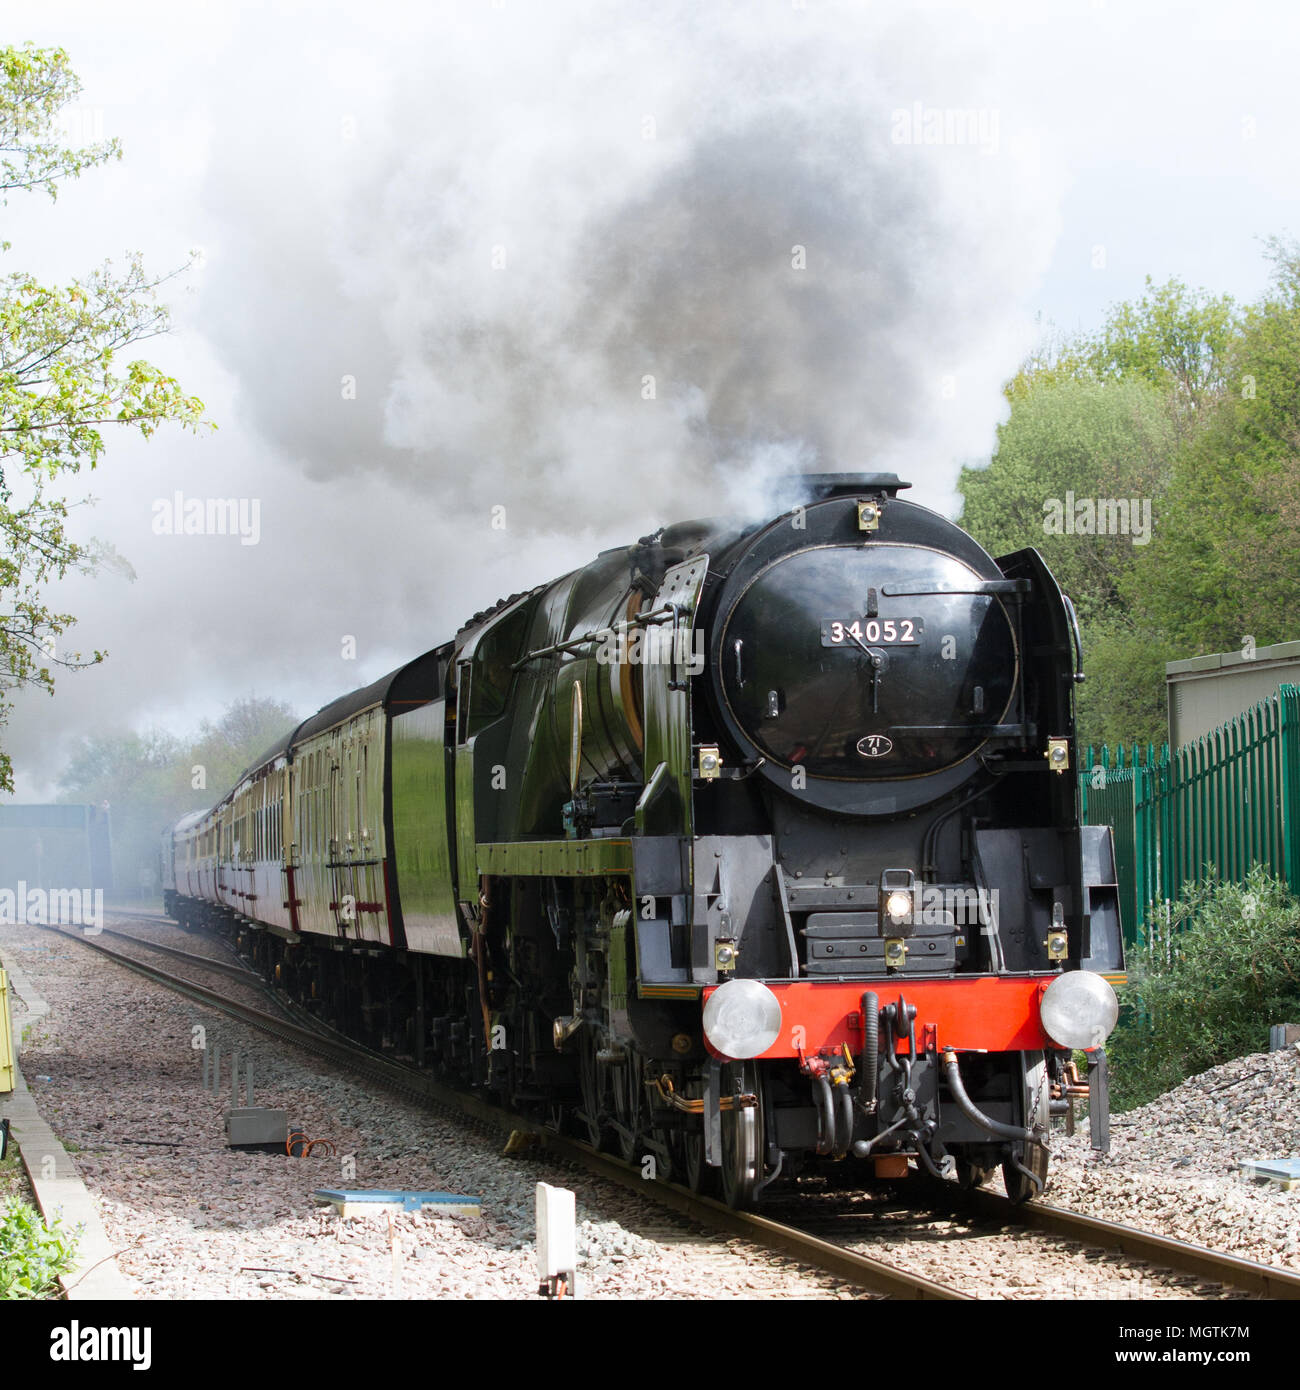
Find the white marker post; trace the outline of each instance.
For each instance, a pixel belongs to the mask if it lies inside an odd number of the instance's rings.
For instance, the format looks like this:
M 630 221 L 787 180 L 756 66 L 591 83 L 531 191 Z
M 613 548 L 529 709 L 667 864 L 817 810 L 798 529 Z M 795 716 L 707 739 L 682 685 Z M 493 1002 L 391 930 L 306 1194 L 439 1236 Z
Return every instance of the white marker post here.
M 538 1182 L 536 1189 L 536 1216 L 539 1293 L 549 1299 L 576 1298 L 576 1200 L 573 1191 Z

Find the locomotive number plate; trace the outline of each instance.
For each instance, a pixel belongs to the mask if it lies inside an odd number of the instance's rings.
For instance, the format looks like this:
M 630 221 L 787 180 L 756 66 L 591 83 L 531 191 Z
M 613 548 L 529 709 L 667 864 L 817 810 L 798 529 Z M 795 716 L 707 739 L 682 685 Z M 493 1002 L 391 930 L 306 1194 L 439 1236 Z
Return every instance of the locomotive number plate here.
M 914 617 L 893 619 L 865 618 L 847 621 L 838 619 L 824 619 L 821 626 L 821 645 L 829 647 L 868 645 L 885 646 L 918 645 L 923 628 L 922 619 Z

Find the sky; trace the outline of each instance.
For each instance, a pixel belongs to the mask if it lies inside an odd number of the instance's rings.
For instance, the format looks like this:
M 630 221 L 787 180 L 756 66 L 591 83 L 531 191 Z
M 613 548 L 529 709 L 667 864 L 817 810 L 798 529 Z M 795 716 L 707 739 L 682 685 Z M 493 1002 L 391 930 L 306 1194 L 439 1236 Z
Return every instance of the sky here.
M 215 430 L 110 435 L 101 467 L 68 480 L 76 537 L 110 544 L 125 563 L 51 588 L 50 603 L 79 617 L 68 646 L 109 651 L 101 667 L 58 675 L 56 696 L 20 691 L 1 739 L 15 761 L 17 800 L 49 799 L 75 739 L 150 725 L 184 733 L 249 694 L 284 699 L 303 715 L 445 639 L 473 612 L 677 519 L 771 506 L 772 480 L 785 471 L 895 471 L 913 483 L 911 498 L 955 516 L 959 468 L 989 460 L 1006 407 L 999 388 L 1045 331 L 1092 330 L 1149 275 L 1251 300 L 1268 281 L 1261 239 L 1300 228 L 1300 90 L 1292 77 L 1300 14 L 1281 4 L 1037 3 L 884 5 L 790 0 L 684 3 L 292 3 L 0 0 L 0 42 L 66 48 L 84 89 L 64 124 L 74 144 L 116 136 L 125 154 L 48 198 L 16 194 L 0 211 L 1 269 L 63 282 L 137 250 L 155 273 L 193 264 L 164 288 L 174 331 L 137 349 L 203 400 Z M 225 499 L 241 506 L 245 535 L 159 533 L 190 503 Z

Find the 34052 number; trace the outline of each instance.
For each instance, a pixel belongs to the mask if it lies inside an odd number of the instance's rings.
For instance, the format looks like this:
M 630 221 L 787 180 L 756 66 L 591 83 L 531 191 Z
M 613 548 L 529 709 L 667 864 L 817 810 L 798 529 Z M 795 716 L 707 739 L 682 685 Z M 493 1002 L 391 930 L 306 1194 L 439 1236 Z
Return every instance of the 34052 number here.
M 823 620 L 821 640 L 823 646 L 860 645 L 918 645 L 923 623 L 918 617 L 892 619 L 865 618 L 848 621 L 837 619 Z

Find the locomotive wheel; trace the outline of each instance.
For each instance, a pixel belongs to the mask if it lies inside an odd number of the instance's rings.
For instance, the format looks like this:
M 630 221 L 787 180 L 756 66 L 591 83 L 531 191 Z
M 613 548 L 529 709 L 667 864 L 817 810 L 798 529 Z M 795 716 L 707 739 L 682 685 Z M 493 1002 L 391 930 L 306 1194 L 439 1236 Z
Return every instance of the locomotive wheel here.
M 602 1069 L 596 1059 L 597 1042 L 591 1035 L 591 1030 L 584 1028 L 580 1051 L 581 1114 L 578 1118 L 582 1135 L 593 1148 L 600 1150 L 608 1146 L 611 1136 L 606 1123 L 605 1078 Z
M 1023 1099 L 1022 1110 L 1026 1126 L 1046 1134 L 1049 1128 L 1050 1108 L 1050 1090 L 1045 1059 L 1042 1054 L 1022 1054 L 1019 1060 Z M 1041 1180 L 1042 1188 L 1038 1188 L 1029 1176 L 1007 1160 L 1002 1165 L 1003 1179 L 1008 1199 L 1018 1206 L 1046 1192 L 1049 1157 L 1048 1147 L 1040 1143 L 1025 1143 L 1020 1165 Z
M 723 1201 L 734 1209 L 752 1205 L 755 1199 L 755 1190 L 763 1175 L 763 1141 L 762 1098 L 757 1068 L 752 1062 L 730 1064 L 723 1072 L 722 1095 L 732 1095 L 738 1092 L 756 1095 L 758 1103 L 752 1107 L 723 1110 L 721 1117 L 722 1134 L 720 1180 Z
M 714 1184 L 714 1170 L 707 1165 L 704 1155 L 704 1138 L 702 1126 L 679 1131 L 675 1144 L 676 1164 L 681 1182 L 695 1195 L 712 1195 Z
M 972 1190 L 981 1186 L 994 1170 L 979 1166 L 962 1157 L 957 1157 L 955 1161 L 957 1182 L 962 1190 Z
M 644 1100 L 641 1062 L 636 1053 L 629 1047 L 624 1063 L 613 1069 L 614 1116 L 617 1126 L 613 1132 L 618 1155 L 627 1163 L 637 1160 L 641 1145 L 641 1134 Z
M 702 1115 L 688 1116 L 682 1126 L 673 1130 L 671 1142 L 675 1180 L 683 1184 L 694 1194 L 714 1195 L 714 1170 L 707 1165 L 704 1155 L 704 1135 Z M 699 1099 L 700 1087 L 692 1084 L 686 1093 L 693 1099 Z

